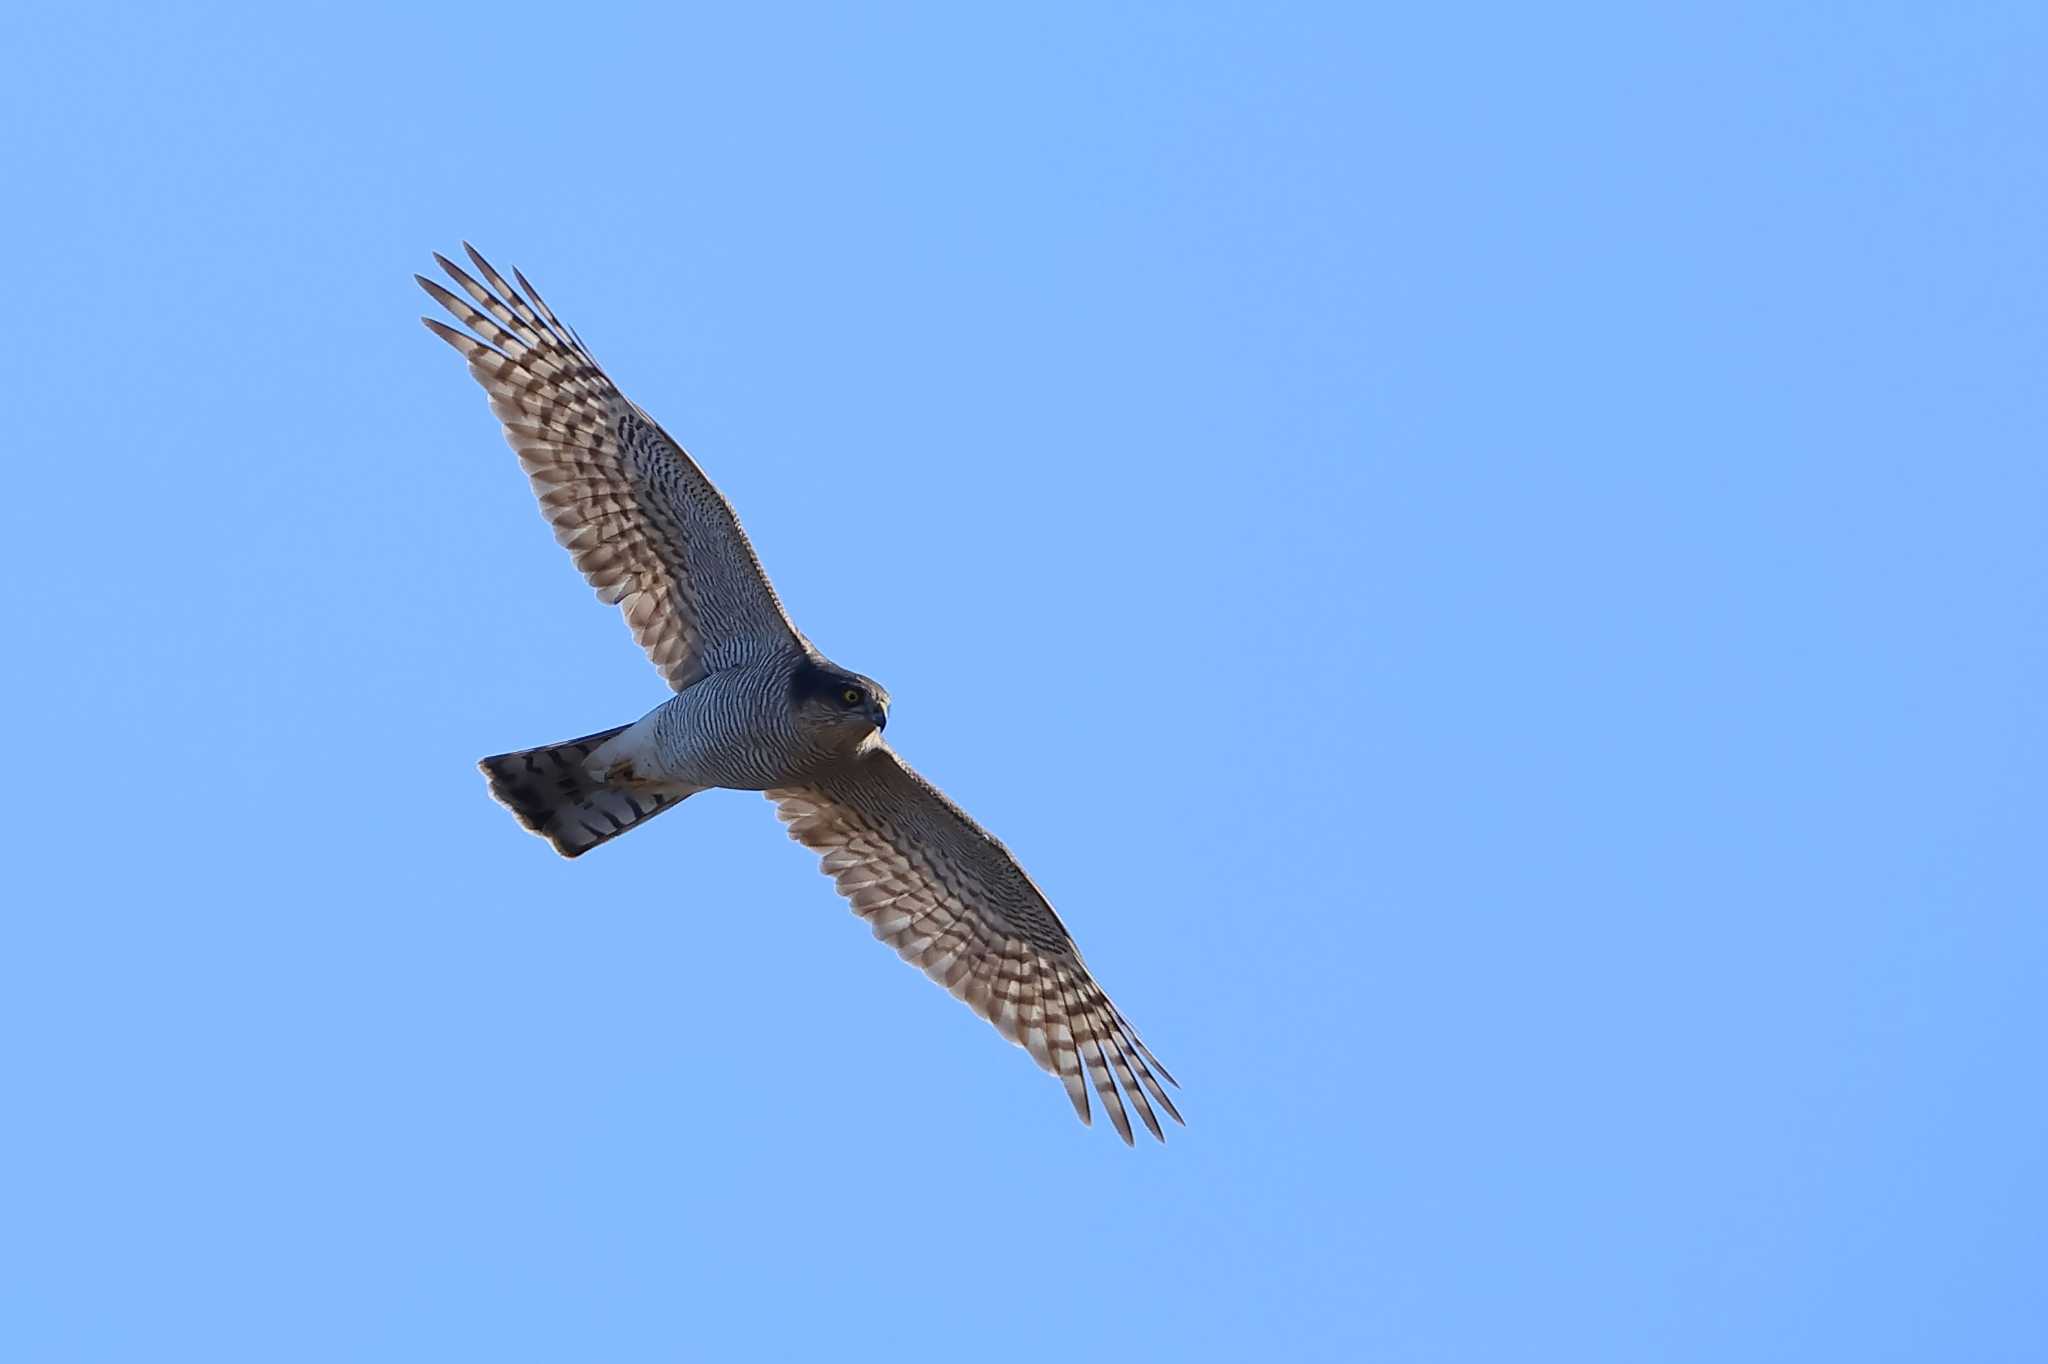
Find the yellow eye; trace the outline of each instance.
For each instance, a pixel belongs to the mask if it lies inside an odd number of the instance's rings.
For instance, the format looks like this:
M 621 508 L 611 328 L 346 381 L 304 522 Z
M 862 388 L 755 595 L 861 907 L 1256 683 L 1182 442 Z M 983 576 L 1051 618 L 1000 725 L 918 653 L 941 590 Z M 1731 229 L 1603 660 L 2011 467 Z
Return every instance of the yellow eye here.
M 842 699 L 848 706 L 859 705 L 864 699 L 864 694 L 859 688 L 849 687 L 843 690 L 841 694 Z

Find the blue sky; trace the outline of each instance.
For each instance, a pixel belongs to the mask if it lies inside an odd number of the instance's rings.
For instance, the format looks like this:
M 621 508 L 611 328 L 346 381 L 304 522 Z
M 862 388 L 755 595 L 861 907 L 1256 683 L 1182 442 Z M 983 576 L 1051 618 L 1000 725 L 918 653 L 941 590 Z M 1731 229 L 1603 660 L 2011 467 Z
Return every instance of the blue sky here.
M 2048 627 L 2046 16 L 2040 6 L 1039 7 L 1030 14 L 509 6 L 42 10 L 13 17 L 5 64 L 11 493 L 5 507 L 11 858 L 0 998 L 9 1117 L 0 1131 L 0 1356 L 27 1361 L 588 1359 L 2037 1360 L 2048 1354 L 2048 1103 L 2042 1096 Z M 551 541 L 476 389 L 417 317 L 411 273 L 465 238 L 526 273 L 733 498 L 794 615 L 827 652 L 890 686 L 897 747 L 1010 844 L 1059 905 L 1101 978 L 1181 1080 L 1189 1128 L 1137 1152 L 1075 1123 L 1055 1083 L 869 938 L 756 796 L 712 795 L 580 863 L 561 863 L 486 799 L 474 759 L 634 719 L 661 684 Z

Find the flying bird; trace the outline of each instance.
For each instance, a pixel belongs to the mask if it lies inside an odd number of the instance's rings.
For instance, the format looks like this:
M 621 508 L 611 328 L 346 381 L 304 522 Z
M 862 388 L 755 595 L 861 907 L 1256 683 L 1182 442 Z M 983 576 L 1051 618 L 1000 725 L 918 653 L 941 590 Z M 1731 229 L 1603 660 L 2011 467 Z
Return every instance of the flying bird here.
M 1125 1100 L 1154 1137 L 1165 1140 L 1154 1106 L 1182 1122 L 1165 1087 L 1176 1083 L 1097 984 L 1052 905 L 1005 847 L 919 774 L 883 740 L 891 699 L 882 684 L 826 659 L 790 620 L 729 504 L 682 446 L 622 393 L 516 269 L 516 289 L 467 243 L 464 249 L 482 280 L 435 253 L 455 290 L 420 275 L 417 281 L 464 329 L 427 317 L 424 324 L 466 358 L 557 536 L 603 601 L 615 604 L 673 694 L 636 722 L 577 739 L 489 757 L 479 764 L 494 797 L 564 857 L 576 858 L 712 787 L 765 792 L 792 838 L 821 854 L 821 867 L 875 935 L 962 1000 L 1060 1080 L 1082 1123 L 1090 1122 L 1090 1084 L 1126 1145 L 1133 1137 Z

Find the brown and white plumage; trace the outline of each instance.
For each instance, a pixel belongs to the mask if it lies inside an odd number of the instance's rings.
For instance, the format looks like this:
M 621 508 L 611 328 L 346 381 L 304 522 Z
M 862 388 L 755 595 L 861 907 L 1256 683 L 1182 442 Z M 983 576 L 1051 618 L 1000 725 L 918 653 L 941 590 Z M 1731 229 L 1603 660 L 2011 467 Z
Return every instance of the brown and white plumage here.
M 1007 849 L 904 763 L 882 739 L 889 699 L 878 683 L 826 661 L 791 623 L 730 507 L 686 452 L 622 394 L 518 272 L 516 289 L 467 246 L 482 281 L 436 255 L 460 293 L 420 276 L 420 284 L 470 332 L 422 319 L 470 362 L 560 541 L 604 600 L 618 603 L 636 637 L 676 694 L 638 722 L 568 742 L 494 756 L 480 764 L 497 799 L 565 856 L 579 856 L 712 786 L 766 791 L 793 837 L 822 854 L 822 867 L 877 936 L 968 1004 L 1061 1081 L 1083 1123 L 1090 1121 L 1090 1084 L 1126 1144 L 1134 1138 L 1126 1105 L 1163 1141 L 1158 1109 L 1181 1121 L 1165 1087 L 1175 1083 L 1094 981 L 1065 926 Z
M 1160 1082 L 1175 1083 L 1095 983 L 1071 937 L 1049 902 L 1004 846 L 881 743 L 856 758 L 831 766 L 800 785 L 768 791 L 792 837 L 822 854 L 821 867 L 877 937 L 969 1005 L 1061 1081 L 1084 1124 L 1090 1117 L 1084 1066 L 1112 1122 L 1127 1143 L 1133 1138 L 1118 1082 L 1152 1135 L 1165 1139 L 1147 1094 L 1178 1122 L 1181 1118 Z
M 474 338 L 429 317 L 424 323 L 469 360 L 471 372 L 485 389 L 555 534 L 603 600 L 617 604 L 638 642 L 673 689 L 680 692 L 709 671 L 766 655 L 798 638 L 732 509 L 684 450 L 616 389 L 575 335 L 559 322 L 522 275 L 515 290 L 467 243 L 464 248 L 490 288 L 436 252 L 435 259 L 468 298 L 418 275 L 422 287 L 475 334 Z

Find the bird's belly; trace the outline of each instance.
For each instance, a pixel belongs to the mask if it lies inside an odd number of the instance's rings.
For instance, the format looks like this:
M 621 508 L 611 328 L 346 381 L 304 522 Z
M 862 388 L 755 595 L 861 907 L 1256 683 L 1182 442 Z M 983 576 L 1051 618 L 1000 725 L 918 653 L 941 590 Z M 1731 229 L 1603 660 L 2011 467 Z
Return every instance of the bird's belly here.
M 742 680 L 715 674 L 668 701 L 651 716 L 654 756 L 665 777 L 685 784 L 763 791 L 786 783 L 797 764 L 792 735 L 787 733 L 756 688 L 736 684 Z

